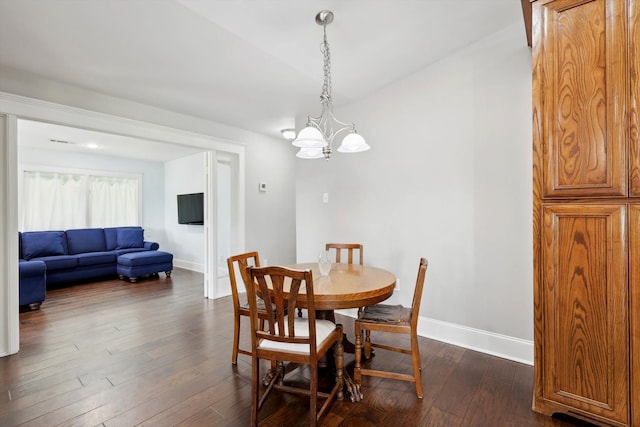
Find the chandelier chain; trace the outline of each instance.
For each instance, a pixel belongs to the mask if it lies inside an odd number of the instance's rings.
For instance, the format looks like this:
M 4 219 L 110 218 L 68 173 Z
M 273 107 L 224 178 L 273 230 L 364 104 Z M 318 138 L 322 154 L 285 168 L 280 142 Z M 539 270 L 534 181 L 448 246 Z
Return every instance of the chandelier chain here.
M 331 102 L 331 59 L 329 45 L 327 40 L 326 29 L 326 25 L 323 26 L 324 32 L 324 37 L 323 42 L 321 45 L 321 51 L 323 55 L 324 64 L 323 69 L 324 75 L 322 91 L 321 98 L 321 103 Z

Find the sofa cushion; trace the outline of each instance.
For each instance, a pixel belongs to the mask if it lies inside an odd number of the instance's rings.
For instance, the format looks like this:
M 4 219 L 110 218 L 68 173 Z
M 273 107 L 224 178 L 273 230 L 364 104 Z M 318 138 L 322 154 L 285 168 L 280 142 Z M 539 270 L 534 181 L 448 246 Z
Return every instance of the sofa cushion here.
M 144 230 L 138 226 L 126 226 L 124 227 L 114 227 L 104 228 L 105 239 L 106 245 L 106 250 L 109 251 L 114 250 L 118 247 L 117 240 L 117 234 L 118 230 L 125 229 L 131 229 Z
M 42 257 L 60 255 L 65 255 L 67 252 L 65 232 L 61 231 L 42 231 L 40 232 L 26 232 L 22 233 L 22 242 L 23 258 L 29 260 L 38 257 Z
M 89 253 L 76 254 L 78 261 L 78 266 L 98 265 L 103 264 L 116 263 L 116 254 L 109 252 L 89 252 Z
M 59 255 L 55 256 L 49 256 L 39 257 L 35 260 L 43 261 L 46 265 L 47 271 L 52 270 L 69 269 L 77 267 L 78 263 L 77 255 Z
M 86 229 L 76 229 L 66 230 L 67 242 L 69 254 L 78 254 L 92 252 L 102 252 L 106 251 L 105 235 L 102 228 L 88 228 Z
M 142 229 L 130 229 L 124 228 L 117 230 L 117 245 L 116 249 L 137 248 L 142 248 L 144 245 L 144 238 Z

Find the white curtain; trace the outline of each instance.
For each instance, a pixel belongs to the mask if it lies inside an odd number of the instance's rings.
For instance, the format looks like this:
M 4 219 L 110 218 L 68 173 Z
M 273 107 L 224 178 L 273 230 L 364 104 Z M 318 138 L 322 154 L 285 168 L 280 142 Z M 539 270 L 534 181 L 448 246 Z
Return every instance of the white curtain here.
M 138 225 L 139 200 L 138 195 L 138 180 L 130 178 L 99 176 L 90 176 L 89 183 L 90 203 L 89 222 L 91 227 L 106 227 L 128 225 Z
M 86 176 L 62 173 L 46 172 L 29 172 L 25 171 L 23 185 L 22 203 L 23 202 L 21 231 L 42 230 L 62 230 L 70 228 L 80 228 L 87 227 L 87 218 L 86 214 L 87 208 Z
M 140 183 L 138 178 L 110 176 L 87 175 L 70 173 L 31 171 L 24 170 L 23 179 L 23 192 L 21 196 L 22 211 L 20 231 L 55 230 L 62 230 L 76 228 L 139 225 L 140 199 Z

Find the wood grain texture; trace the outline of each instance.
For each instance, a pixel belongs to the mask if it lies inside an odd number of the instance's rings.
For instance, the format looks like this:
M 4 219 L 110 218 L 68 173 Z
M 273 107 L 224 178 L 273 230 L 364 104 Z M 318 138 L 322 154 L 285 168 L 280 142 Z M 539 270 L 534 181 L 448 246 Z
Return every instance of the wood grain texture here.
M 591 196 L 595 195 L 620 196 L 627 194 L 627 173 L 626 169 L 627 139 L 624 124 L 627 105 L 626 24 L 623 18 L 625 8 L 623 0 L 554 0 L 540 3 L 537 9 L 544 31 L 539 33 L 535 43 L 544 45 L 545 54 L 536 59 L 544 70 L 536 77 L 543 79 L 541 107 L 545 129 L 544 172 L 544 197 Z
M 630 307 L 630 334 L 631 372 L 631 407 L 632 421 L 631 425 L 636 426 L 640 425 L 640 204 L 633 204 L 629 206 L 629 276 L 630 290 L 629 288 Z
M 574 204 L 545 205 L 543 209 L 545 226 L 543 251 L 544 273 L 543 285 L 545 290 L 544 311 L 545 332 L 544 337 L 544 398 L 626 425 L 629 421 L 629 350 L 627 265 L 626 236 L 626 206 L 622 204 L 599 205 Z
M 546 31 L 540 2 L 535 2 L 533 6 L 532 19 L 532 38 L 535 42 L 532 46 L 532 121 L 533 140 L 532 167 L 533 191 L 532 205 L 533 215 L 533 280 L 534 348 L 534 392 L 532 406 L 535 411 L 545 412 L 543 407 L 544 373 L 543 340 L 545 331 L 543 317 L 544 290 L 542 286 L 541 248 L 542 236 L 542 205 L 544 174 L 543 168 L 544 164 L 545 138 L 545 124 L 542 111 L 545 89 L 544 85 L 547 80 L 544 76 L 545 69 L 543 65 L 543 60 L 547 55 L 545 48 L 545 44 L 537 41 L 546 39 Z
M 249 356 L 240 355 L 237 365 L 230 364 L 229 356 L 233 343 L 233 304 L 231 296 L 213 300 L 203 298 L 203 275 L 176 268 L 170 280 L 152 279 L 130 284 L 116 279 L 50 290 L 40 311 L 20 313 L 21 351 L 17 354 L 0 358 L 0 426 L 11 427 L 20 425 L 189 426 L 243 427 L 249 424 L 251 395 L 251 365 Z M 364 399 L 357 404 L 346 400 L 334 402 L 321 424 L 339 427 L 373 425 L 384 427 L 408 425 L 454 427 L 461 426 L 567 427 L 585 424 L 540 415 L 530 410 L 533 379 L 532 367 L 419 336 L 423 367 L 424 399 L 416 399 L 413 384 L 367 376 L 363 385 Z M 307 426 L 310 398 L 276 391 L 263 406 L 261 426 Z M 411 373 L 411 363 L 402 355 L 380 350 L 370 363 Z M 286 377 L 303 385 L 309 383 L 309 370 L 303 369 Z M 353 337 L 354 319 L 336 315 L 349 336 Z M 345 355 L 345 368 L 353 373 L 353 355 Z M 481 407 L 485 403 L 490 404 L 492 420 L 487 421 L 488 413 Z M 248 348 L 250 338 L 244 333 L 240 342 Z M 403 340 L 390 337 L 389 344 L 402 345 Z M 333 376 L 329 369 L 322 378 Z
M 629 78 L 630 92 L 628 121 L 629 123 L 629 142 L 630 146 L 629 151 L 630 196 L 635 197 L 640 196 L 640 73 L 640 6 L 637 1 L 630 2 L 629 8 L 629 35 L 628 39 L 629 47 Z

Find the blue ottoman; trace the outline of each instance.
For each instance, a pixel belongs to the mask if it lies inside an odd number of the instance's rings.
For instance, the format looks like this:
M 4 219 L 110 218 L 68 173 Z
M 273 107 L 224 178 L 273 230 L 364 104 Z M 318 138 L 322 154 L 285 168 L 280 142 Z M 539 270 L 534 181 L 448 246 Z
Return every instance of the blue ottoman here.
M 173 266 L 172 262 L 173 258 L 173 254 L 166 252 L 153 250 L 151 251 L 133 252 L 119 255 L 117 261 L 117 273 L 121 279 L 128 276 L 130 283 L 135 283 L 139 276 L 154 274 L 164 271 L 167 277 L 170 277 Z

